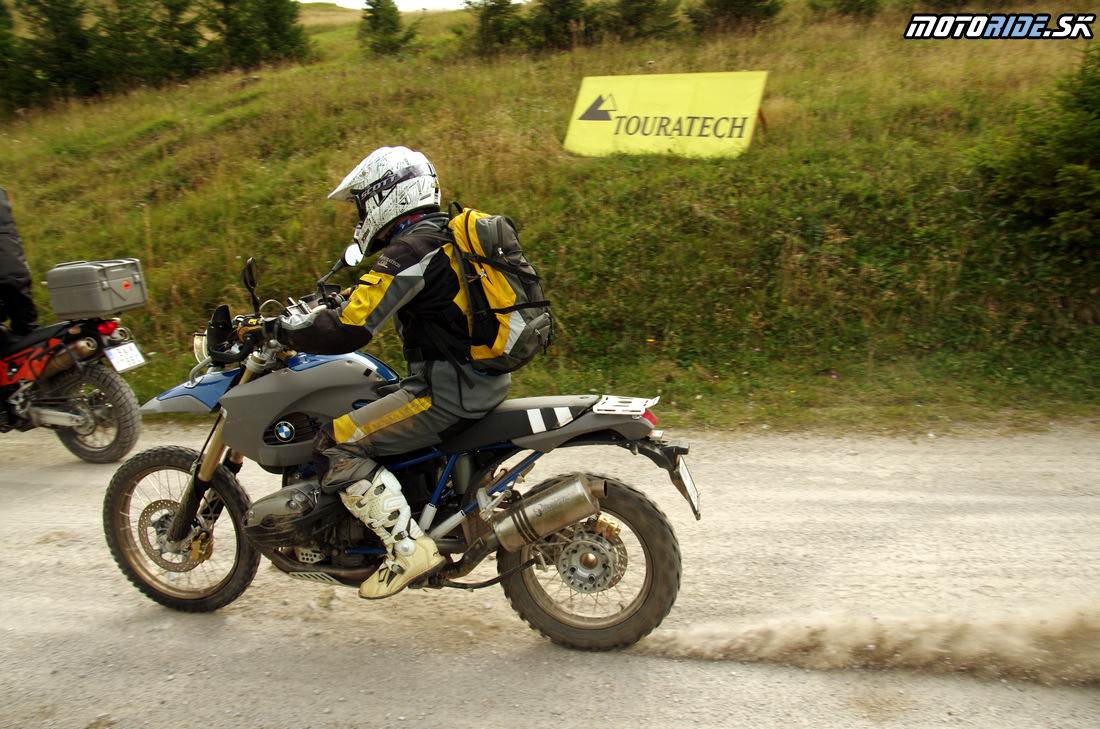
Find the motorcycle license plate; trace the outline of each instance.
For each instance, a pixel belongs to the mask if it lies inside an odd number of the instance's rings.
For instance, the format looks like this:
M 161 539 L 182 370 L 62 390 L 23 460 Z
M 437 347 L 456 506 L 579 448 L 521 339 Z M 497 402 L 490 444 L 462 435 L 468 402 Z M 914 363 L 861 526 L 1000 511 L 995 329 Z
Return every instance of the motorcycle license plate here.
M 671 477 L 674 485 L 688 501 L 697 520 L 701 518 L 701 514 L 699 506 L 699 493 L 697 488 L 690 473 L 685 459 L 681 456 L 677 461 L 677 464 L 671 472 Z
M 104 350 L 107 357 L 117 372 L 125 372 L 144 365 L 147 362 L 134 342 L 128 342 L 119 346 Z

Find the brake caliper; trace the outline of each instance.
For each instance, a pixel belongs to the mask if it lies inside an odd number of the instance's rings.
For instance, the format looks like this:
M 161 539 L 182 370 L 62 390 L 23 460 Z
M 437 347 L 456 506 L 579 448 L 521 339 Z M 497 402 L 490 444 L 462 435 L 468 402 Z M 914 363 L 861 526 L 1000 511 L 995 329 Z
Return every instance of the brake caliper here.
M 213 551 L 213 539 L 211 534 L 205 530 L 201 530 L 192 541 L 189 548 L 189 557 L 191 561 L 200 562 L 209 559 Z

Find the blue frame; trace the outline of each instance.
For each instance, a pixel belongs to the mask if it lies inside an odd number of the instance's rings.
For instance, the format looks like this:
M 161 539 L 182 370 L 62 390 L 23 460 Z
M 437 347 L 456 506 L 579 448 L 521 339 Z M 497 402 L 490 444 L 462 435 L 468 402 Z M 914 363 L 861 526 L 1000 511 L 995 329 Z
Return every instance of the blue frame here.
M 433 507 L 438 508 L 445 494 L 450 496 L 446 487 L 459 457 L 475 451 L 469 451 L 447 456 L 447 460 L 436 486 L 428 502 Z M 546 454 L 536 451 L 525 458 L 508 472 L 488 493 L 493 494 L 500 492 L 513 485 L 521 473 Z M 435 447 L 431 447 L 424 453 L 415 457 L 387 465 L 392 472 L 447 455 Z M 385 548 L 352 547 L 345 550 L 346 554 L 380 555 L 389 553 Z M 477 450 L 495 450 L 515 447 L 512 443 L 505 442 Z M 479 507 L 475 502 L 464 508 L 466 514 L 471 513 Z

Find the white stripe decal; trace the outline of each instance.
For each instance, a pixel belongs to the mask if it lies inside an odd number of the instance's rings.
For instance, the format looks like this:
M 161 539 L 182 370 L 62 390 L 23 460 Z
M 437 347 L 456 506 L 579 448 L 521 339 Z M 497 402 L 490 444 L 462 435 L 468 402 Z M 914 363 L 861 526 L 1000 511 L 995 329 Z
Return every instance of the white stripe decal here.
M 557 427 L 563 427 L 573 420 L 572 414 L 569 408 L 565 407 L 559 407 L 554 409 L 554 411 L 557 421 Z
M 527 410 L 528 418 L 532 433 L 540 433 L 546 431 L 546 427 L 541 414 L 541 411 L 537 409 Z

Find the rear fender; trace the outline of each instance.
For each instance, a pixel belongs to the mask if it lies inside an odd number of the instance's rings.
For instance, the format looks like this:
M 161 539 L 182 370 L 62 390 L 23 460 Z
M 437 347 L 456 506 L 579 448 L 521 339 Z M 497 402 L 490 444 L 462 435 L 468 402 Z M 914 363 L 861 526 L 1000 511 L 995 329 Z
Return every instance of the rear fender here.
M 611 431 L 605 431 L 579 436 L 561 444 L 561 448 L 588 445 L 613 445 L 625 448 L 636 454 L 644 455 L 659 467 L 668 472 L 671 482 L 689 504 L 696 519 L 702 518 L 699 508 L 699 493 L 681 457 L 689 452 L 689 444 L 678 441 L 668 441 L 660 437 L 648 436 L 633 440 Z
M 626 441 L 636 441 L 646 437 L 653 429 L 652 423 L 639 415 L 597 413 L 589 411 L 561 427 L 555 429 L 514 438 L 512 442 L 518 447 L 546 453 L 566 444 L 574 439 L 592 436 L 620 437 Z

